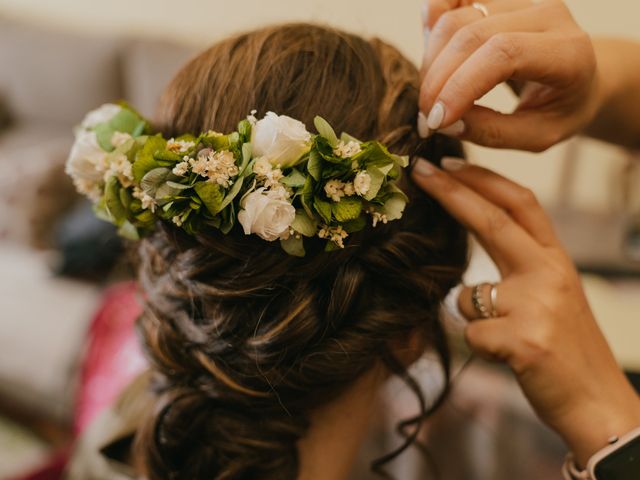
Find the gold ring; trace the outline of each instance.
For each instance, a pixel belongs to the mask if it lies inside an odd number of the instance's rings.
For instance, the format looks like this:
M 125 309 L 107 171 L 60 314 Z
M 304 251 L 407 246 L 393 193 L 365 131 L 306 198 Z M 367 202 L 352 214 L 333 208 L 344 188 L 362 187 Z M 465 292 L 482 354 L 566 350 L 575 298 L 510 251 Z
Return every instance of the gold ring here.
M 471 6 L 473 8 L 479 11 L 485 18 L 489 16 L 489 11 L 486 5 L 482 3 L 478 2 L 474 2 Z

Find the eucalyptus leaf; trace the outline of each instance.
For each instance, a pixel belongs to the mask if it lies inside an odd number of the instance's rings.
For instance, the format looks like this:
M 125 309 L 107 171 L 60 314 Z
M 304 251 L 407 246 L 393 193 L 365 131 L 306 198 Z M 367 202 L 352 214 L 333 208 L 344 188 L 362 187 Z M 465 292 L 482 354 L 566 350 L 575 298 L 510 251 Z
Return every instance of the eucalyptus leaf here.
M 293 256 L 300 257 L 305 257 L 304 243 L 302 237 L 298 238 L 294 236 L 290 236 L 287 240 L 280 240 L 281 246 L 286 253 Z
M 310 237 L 314 237 L 317 232 L 317 221 L 309 216 L 304 209 L 297 209 L 294 220 L 291 226 L 295 231 L 305 236 Z
M 362 201 L 356 197 L 344 197 L 338 202 L 331 203 L 331 208 L 333 215 L 338 222 L 342 223 L 357 219 L 360 215 L 362 210 Z
M 155 199 L 160 201 L 161 200 L 167 199 L 174 196 L 178 194 L 180 190 L 176 189 L 171 186 L 167 182 L 160 185 L 157 189 L 155 195 Z
M 215 216 L 220 212 L 224 197 L 222 189 L 218 184 L 204 181 L 194 183 L 194 189 L 198 196 L 202 201 L 211 215 Z
M 165 183 L 169 186 L 175 189 L 180 190 L 185 190 L 191 188 L 192 188 L 192 186 L 179 183 L 169 180 Z
M 318 133 L 328 141 L 330 146 L 334 149 L 338 144 L 338 139 L 333 129 L 327 121 L 319 116 L 314 117 L 314 124 Z
M 167 179 L 167 177 L 171 174 L 171 170 L 167 168 L 160 167 L 151 170 L 147 172 L 141 180 L 140 186 L 145 193 L 155 198 L 157 191 L 161 186 Z

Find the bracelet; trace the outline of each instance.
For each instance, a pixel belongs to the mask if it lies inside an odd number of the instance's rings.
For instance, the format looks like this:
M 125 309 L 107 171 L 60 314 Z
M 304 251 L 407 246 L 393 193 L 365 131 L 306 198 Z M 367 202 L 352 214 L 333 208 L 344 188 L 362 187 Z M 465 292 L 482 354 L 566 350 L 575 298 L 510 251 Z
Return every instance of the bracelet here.
M 564 463 L 562 467 L 562 472 L 564 480 L 592 480 L 587 470 L 579 470 L 575 462 L 574 456 L 572 453 L 568 453 L 565 458 Z

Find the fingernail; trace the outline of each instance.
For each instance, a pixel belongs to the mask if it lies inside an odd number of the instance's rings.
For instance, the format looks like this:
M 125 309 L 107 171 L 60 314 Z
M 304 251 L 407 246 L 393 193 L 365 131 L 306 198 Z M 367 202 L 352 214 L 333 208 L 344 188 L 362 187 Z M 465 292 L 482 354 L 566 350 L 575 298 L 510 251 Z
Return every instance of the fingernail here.
M 445 113 L 445 109 L 443 103 L 439 101 L 433 107 L 428 116 L 427 123 L 428 127 L 432 130 L 437 130 L 441 125 L 444 119 Z
M 463 169 L 467 167 L 468 165 L 467 161 L 463 159 L 452 157 L 444 157 L 441 161 L 441 165 L 444 170 L 452 172 L 458 171 Z
M 434 165 L 428 161 L 422 158 L 418 158 L 413 167 L 412 172 L 420 176 L 426 177 L 434 174 L 436 170 Z
M 447 127 L 438 130 L 438 133 L 454 137 L 459 136 L 463 134 L 465 130 L 465 124 L 463 120 L 458 120 L 451 125 Z
M 428 126 L 428 124 L 427 117 L 421 112 L 419 112 L 418 117 L 417 123 L 418 133 L 421 138 L 426 138 L 430 136 L 431 132 Z

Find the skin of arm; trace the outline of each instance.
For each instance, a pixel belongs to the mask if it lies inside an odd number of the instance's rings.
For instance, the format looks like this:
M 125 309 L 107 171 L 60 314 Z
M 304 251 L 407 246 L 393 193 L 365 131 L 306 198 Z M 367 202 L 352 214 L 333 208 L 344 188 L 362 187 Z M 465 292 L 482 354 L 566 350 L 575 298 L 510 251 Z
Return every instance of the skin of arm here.
M 630 148 L 640 148 L 640 43 L 629 40 L 603 37 L 595 37 L 593 42 L 598 64 L 600 107 L 594 119 L 587 127 L 584 133 L 592 137 Z

